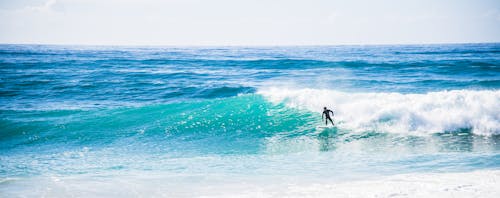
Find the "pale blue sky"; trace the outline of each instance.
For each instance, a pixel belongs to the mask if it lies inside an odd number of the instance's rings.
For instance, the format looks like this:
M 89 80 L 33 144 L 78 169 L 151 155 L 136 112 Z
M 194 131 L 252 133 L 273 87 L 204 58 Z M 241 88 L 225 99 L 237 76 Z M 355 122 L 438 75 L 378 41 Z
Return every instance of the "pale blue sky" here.
M 326 45 L 349 44 L 405 44 L 440 43 L 500 42 L 500 0 L 341 0 L 180 0 L 9 0 L 0 0 L 0 43 L 76 44 L 123 45 Z

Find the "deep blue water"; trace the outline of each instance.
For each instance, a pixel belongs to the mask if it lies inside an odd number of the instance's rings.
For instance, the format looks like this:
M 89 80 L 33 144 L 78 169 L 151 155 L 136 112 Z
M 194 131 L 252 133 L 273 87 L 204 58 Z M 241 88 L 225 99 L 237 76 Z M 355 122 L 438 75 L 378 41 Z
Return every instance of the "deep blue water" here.
M 126 174 L 133 171 L 142 171 L 146 174 L 182 175 L 180 179 L 195 175 L 218 174 L 222 177 L 272 175 L 316 178 L 320 176 L 335 179 L 416 172 L 455 172 L 486 169 L 499 169 L 500 163 L 500 44 L 451 44 L 447 45 L 316 46 L 306 47 L 113 47 L 89 46 L 0 45 L 0 178 L 28 178 L 38 176 L 62 176 Z M 323 124 L 320 113 L 324 105 L 334 109 L 336 128 L 317 128 Z

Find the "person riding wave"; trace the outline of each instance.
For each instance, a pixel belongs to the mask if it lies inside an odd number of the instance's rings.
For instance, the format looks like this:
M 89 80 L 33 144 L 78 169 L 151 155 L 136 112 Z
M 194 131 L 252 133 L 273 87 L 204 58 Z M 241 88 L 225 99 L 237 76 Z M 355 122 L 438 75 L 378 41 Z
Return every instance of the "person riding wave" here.
M 334 115 L 333 111 L 330 110 L 325 107 L 324 108 L 322 115 L 322 121 L 324 117 L 326 114 L 325 124 L 328 125 L 328 121 L 329 119 L 333 126 L 334 124 L 330 116 L 330 112 L 331 113 L 333 117 Z

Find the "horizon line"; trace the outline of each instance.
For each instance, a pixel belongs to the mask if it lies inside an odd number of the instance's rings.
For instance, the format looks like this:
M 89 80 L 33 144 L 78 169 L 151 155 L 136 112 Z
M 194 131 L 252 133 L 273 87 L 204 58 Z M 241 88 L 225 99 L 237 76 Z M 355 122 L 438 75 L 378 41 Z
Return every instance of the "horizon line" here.
M 454 42 L 418 43 L 379 43 L 357 44 L 300 44 L 260 44 L 254 45 L 234 44 L 224 44 L 220 45 L 212 44 L 199 44 L 195 45 L 191 44 L 183 44 L 179 45 L 169 44 L 80 44 L 58 43 L 0 43 L 0 45 L 29 45 L 52 46 L 79 46 L 112 47 L 305 47 L 338 46 L 394 46 L 417 45 L 455 45 L 478 44 L 500 44 L 500 41 L 496 41 L 492 42 Z

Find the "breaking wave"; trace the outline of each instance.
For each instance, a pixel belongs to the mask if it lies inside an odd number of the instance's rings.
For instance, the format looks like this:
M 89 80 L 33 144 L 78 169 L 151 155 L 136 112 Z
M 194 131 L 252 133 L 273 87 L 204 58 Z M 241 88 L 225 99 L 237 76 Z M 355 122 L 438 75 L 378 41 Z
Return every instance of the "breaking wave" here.
M 459 90 L 432 92 L 421 94 L 383 93 L 353 93 L 322 89 L 313 89 L 307 88 L 299 89 L 276 87 L 271 87 L 258 90 L 258 94 L 262 95 L 271 102 L 278 103 L 283 103 L 292 108 L 304 109 L 315 112 L 321 112 L 323 105 L 334 109 L 335 119 L 341 127 L 357 131 L 376 131 L 396 133 L 407 133 L 422 134 L 463 131 L 469 131 L 478 135 L 500 135 L 500 90 Z

